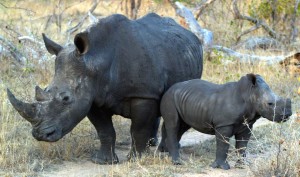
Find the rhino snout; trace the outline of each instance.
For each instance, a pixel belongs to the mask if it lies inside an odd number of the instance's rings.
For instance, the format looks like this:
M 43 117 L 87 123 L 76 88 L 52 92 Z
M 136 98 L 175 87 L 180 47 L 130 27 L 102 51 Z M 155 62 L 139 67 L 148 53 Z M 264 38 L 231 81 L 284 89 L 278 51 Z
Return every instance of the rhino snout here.
M 286 122 L 292 114 L 291 99 L 287 98 L 289 99 L 283 99 L 279 100 L 279 104 L 278 102 L 279 107 L 281 107 L 281 111 L 280 115 L 281 119 L 277 121 L 282 122 L 280 121 Z
M 39 129 L 33 128 L 32 133 L 33 137 L 37 140 L 40 141 L 53 142 L 57 141 L 62 137 L 61 132 L 62 131 L 60 131 L 54 127 L 46 127 L 48 128 Z
M 282 120 L 285 121 L 292 115 L 292 112 L 291 99 L 290 100 L 289 98 L 285 100 L 285 107 L 283 113 L 284 111 L 284 117 L 286 117 Z

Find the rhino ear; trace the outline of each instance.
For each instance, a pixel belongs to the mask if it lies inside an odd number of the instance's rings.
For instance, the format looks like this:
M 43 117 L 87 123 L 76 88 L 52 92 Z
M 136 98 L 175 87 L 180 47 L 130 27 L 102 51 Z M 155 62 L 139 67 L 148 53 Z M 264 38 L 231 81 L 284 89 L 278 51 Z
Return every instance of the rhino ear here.
M 256 75 L 255 75 L 251 73 L 252 74 L 247 74 L 247 77 L 253 86 L 255 86 L 257 84 L 257 80 Z
M 83 33 L 79 33 L 75 36 L 74 41 L 74 43 L 76 47 L 77 53 L 81 55 L 86 54 L 89 49 L 89 43 L 88 36 L 87 32 L 81 32 Z
M 62 50 L 62 46 L 61 46 L 48 38 L 46 36 L 43 32 L 42 34 L 43 38 L 46 48 L 48 52 L 54 55 L 58 55 L 58 53 Z

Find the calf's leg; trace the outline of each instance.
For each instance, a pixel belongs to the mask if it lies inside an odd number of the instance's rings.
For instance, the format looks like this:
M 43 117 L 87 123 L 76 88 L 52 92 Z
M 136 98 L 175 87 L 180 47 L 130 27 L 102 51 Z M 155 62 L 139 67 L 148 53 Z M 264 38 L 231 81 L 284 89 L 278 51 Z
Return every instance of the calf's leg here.
M 160 143 L 158 147 L 158 150 L 161 152 L 168 152 L 168 149 L 166 145 L 166 132 L 164 123 L 163 123 L 161 132 L 162 136 L 161 142 Z M 179 130 L 177 134 L 177 139 L 178 147 L 180 150 L 180 146 L 179 141 L 180 141 L 183 134 L 189 129 L 190 129 L 190 126 L 185 123 L 181 119 L 180 124 Z
M 221 168 L 226 170 L 230 169 L 230 167 L 226 159 L 227 159 L 227 155 L 229 147 L 229 138 L 232 136 L 233 128 L 232 126 L 226 126 L 224 127 L 216 128 L 216 141 L 217 143 L 216 158 L 211 167 L 216 168 Z
M 168 150 L 166 146 L 166 134 L 165 123 L 163 122 L 161 129 L 161 137 L 162 135 L 160 143 L 158 147 L 158 150 L 161 152 L 168 152 Z
M 244 163 L 243 158 L 247 157 L 246 156 L 246 150 L 248 142 L 251 136 L 251 130 L 247 128 L 242 132 L 240 133 L 235 135 L 236 143 L 235 147 L 236 147 L 237 150 L 239 155 L 240 155 L 241 159 L 238 160 L 235 165 L 236 167 L 240 167 L 245 164 Z

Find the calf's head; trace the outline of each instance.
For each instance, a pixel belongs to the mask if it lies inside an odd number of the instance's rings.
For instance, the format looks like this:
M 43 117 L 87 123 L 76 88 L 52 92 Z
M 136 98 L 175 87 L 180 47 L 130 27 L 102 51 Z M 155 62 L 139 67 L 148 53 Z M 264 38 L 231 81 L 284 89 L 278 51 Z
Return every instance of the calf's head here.
M 283 98 L 276 95 L 270 88 L 260 75 L 248 74 L 247 75 L 241 78 L 240 83 L 243 83 L 241 84 L 247 87 L 248 88 L 243 88 L 244 91 L 248 90 L 249 91 L 245 94 L 250 98 L 246 98 L 253 107 L 255 110 L 257 115 L 261 116 L 268 119 L 269 120 L 277 122 L 285 121 L 292 115 L 291 100 L 292 99 L 287 98 Z
M 55 74 L 53 79 L 49 86 L 44 90 L 37 86 L 35 92 L 36 103 L 27 103 L 16 99 L 9 89 L 7 91 L 8 97 L 12 105 L 20 114 L 23 117 L 33 125 L 32 134 L 37 140 L 53 142 L 58 140 L 73 129 L 87 114 L 91 106 L 93 99 L 91 74 L 87 68 L 84 59 L 84 55 L 88 50 L 87 34 L 81 33 L 75 37 L 74 44 L 76 45 L 70 45 L 66 47 L 63 47 L 49 39 L 43 34 L 43 38 L 47 49 L 49 53 L 56 55 L 55 64 Z

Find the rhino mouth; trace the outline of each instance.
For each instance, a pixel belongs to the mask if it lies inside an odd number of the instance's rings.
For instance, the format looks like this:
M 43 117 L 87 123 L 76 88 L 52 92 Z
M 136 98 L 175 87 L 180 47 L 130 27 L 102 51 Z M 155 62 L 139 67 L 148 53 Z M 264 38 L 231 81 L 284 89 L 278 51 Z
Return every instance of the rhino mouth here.
M 35 139 L 39 141 L 54 142 L 55 142 L 62 138 L 62 131 L 54 127 L 48 127 L 46 128 L 41 131 L 38 129 L 34 129 L 32 130 L 32 134 Z

